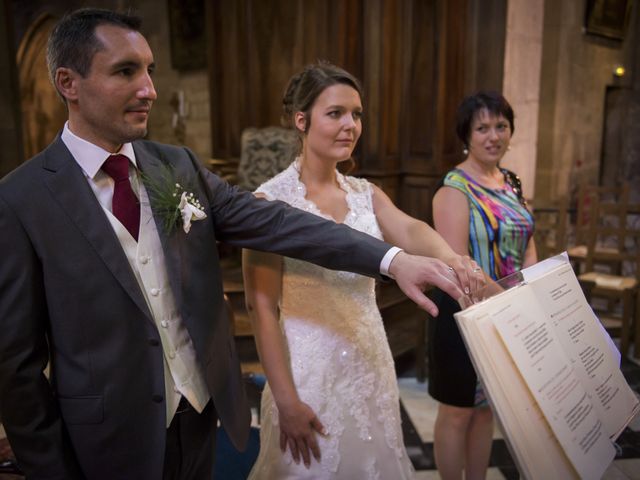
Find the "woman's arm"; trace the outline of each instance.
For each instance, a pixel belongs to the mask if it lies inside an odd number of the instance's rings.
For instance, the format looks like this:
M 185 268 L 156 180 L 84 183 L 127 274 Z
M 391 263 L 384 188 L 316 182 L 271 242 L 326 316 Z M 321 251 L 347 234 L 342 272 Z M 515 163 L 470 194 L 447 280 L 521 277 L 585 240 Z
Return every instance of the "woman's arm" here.
M 434 224 L 437 232 L 441 234 L 442 236 L 455 252 L 461 255 L 468 255 L 469 251 L 469 217 L 470 213 L 467 198 L 461 191 L 451 187 L 444 186 L 437 191 L 433 199 L 433 210 Z
M 458 201 L 454 204 L 448 204 L 441 217 L 450 217 L 451 222 L 458 222 L 451 226 L 460 229 L 464 222 L 467 232 L 465 237 L 461 237 L 462 232 L 452 236 L 448 228 L 446 237 L 441 231 L 436 220 L 436 231 L 424 222 L 410 216 L 398 209 L 384 192 L 378 186 L 373 186 L 374 192 L 373 198 L 374 210 L 385 240 L 404 249 L 407 253 L 436 258 L 453 268 L 465 293 L 474 292 L 484 285 L 484 280 L 480 272 L 474 272 L 478 267 L 476 263 L 468 257 L 468 207 L 466 199 L 462 193 L 447 187 L 441 188 L 434 199 L 434 218 L 436 197 L 444 190 L 450 190 L 455 193 L 459 193 L 462 198 L 463 202 Z M 465 238 L 465 243 L 460 242 L 460 238 Z
M 279 412 L 280 438 L 280 447 L 284 453 L 288 444 L 294 459 L 298 464 L 301 454 L 306 467 L 310 465 L 310 450 L 316 460 L 320 461 L 320 453 L 314 431 L 324 434 L 324 428 L 311 408 L 299 399 L 292 377 L 283 337 L 278 320 L 279 316 L 278 305 L 281 293 L 282 275 L 282 257 L 273 254 L 263 253 L 244 249 L 243 254 L 243 272 L 246 304 L 253 326 L 258 352 Z

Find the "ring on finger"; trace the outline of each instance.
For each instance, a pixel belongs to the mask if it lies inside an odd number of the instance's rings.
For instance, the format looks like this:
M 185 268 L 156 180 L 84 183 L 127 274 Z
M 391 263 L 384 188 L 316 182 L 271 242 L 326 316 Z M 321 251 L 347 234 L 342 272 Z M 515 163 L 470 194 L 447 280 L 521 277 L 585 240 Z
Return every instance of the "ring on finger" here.
M 452 273 L 454 272 L 454 268 L 450 266 L 447 266 L 447 270 Z
M 480 272 L 481 270 L 481 268 L 480 267 L 477 267 L 473 268 L 473 270 L 474 274 L 476 272 Z

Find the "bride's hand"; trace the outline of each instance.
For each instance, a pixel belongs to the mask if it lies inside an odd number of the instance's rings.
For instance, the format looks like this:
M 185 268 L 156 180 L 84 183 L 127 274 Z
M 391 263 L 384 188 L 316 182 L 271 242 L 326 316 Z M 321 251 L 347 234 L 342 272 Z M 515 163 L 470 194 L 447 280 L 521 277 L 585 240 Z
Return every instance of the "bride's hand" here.
M 298 400 L 290 406 L 279 408 L 280 440 L 280 448 L 284 454 L 288 445 L 295 462 L 299 463 L 301 455 L 306 468 L 310 467 L 310 452 L 318 462 L 321 458 L 315 432 L 325 435 L 326 434 L 323 426 L 312 409 L 305 403 Z
M 477 263 L 473 259 L 466 255 L 456 255 L 445 260 L 452 274 L 456 276 L 460 284 L 465 295 L 473 302 L 477 301 L 481 289 L 485 287 L 486 283 L 486 279 L 484 273 Z

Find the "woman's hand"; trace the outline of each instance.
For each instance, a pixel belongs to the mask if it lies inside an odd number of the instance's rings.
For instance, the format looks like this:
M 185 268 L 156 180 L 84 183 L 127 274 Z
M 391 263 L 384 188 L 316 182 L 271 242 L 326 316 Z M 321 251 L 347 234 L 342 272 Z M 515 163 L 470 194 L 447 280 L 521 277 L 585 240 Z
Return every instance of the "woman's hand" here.
M 316 432 L 325 435 L 324 427 L 317 417 L 314 411 L 304 402 L 297 400 L 289 406 L 277 408 L 279 412 L 280 434 L 280 448 L 284 454 L 288 445 L 294 460 L 298 464 L 301 456 L 306 467 L 309 468 L 310 464 L 310 452 L 319 463 L 321 457 L 319 448 L 316 437 Z
M 486 284 L 486 279 L 484 273 L 477 263 L 473 259 L 466 255 L 458 255 L 456 254 L 444 260 L 452 274 L 455 274 L 465 295 L 473 302 L 477 301 L 480 297 L 480 291 Z

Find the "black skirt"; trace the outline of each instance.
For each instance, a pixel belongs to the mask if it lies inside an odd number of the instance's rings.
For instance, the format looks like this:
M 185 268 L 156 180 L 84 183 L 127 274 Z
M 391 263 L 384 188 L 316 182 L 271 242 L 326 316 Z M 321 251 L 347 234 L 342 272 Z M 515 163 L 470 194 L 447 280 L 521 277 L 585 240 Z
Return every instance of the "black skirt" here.
M 458 303 L 445 293 L 437 289 L 432 297 L 439 309 L 439 314 L 437 318 L 429 318 L 428 333 L 428 357 L 429 361 L 428 390 L 430 395 L 438 401 L 445 404 L 461 407 L 473 407 L 476 392 L 477 376 L 468 354 L 453 314 L 461 310 Z

